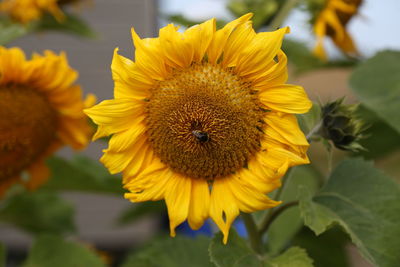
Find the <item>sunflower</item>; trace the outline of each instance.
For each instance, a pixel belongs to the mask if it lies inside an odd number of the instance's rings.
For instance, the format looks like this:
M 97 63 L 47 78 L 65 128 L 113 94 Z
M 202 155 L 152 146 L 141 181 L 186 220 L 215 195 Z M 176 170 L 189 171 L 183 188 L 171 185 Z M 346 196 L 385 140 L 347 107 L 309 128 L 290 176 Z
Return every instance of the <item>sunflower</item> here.
M 315 55 L 324 60 L 326 60 L 326 54 L 323 45 L 324 36 L 329 36 L 333 41 L 337 47 L 341 49 L 346 54 L 351 56 L 358 54 L 356 47 L 350 35 L 346 30 L 346 26 L 353 16 L 357 14 L 359 7 L 362 3 L 362 0 L 326 0 L 325 6 L 323 8 L 316 17 L 314 24 L 314 31 L 317 38 L 317 42 L 314 51 Z
M 8 14 L 12 18 L 17 21 L 23 23 L 28 23 L 32 21 L 40 19 L 44 13 L 49 13 L 53 16 L 60 22 L 64 20 L 65 16 L 58 4 L 58 0 L 3 0 L 0 4 L 0 12 Z
M 89 96 L 85 102 L 82 101 L 82 93 L 79 85 L 73 84 L 79 74 L 69 67 L 64 53 L 57 55 L 50 51 L 45 51 L 43 55 L 34 54 L 32 60 L 26 60 L 24 53 L 21 49 L 0 47 L 0 179 L 0 198 L 9 187 L 16 183 L 20 183 L 32 190 L 45 182 L 49 175 L 49 171 L 45 164 L 45 159 L 60 147 L 65 144 L 77 149 L 85 147 L 90 140 L 92 129 L 82 108 L 91 106 L 95 100 L 93 96 Z
M 159 37 L 142 39 L 132 30 L 136 62 L 121 56 L 115 48 L 111 69 L 115 84 L 114 99 L 105 101 L 85 111 L 99 127 L 93 139 L 112 135 L 101 161 L 112 173 L 122 172 L 124 186 L 129 192 L 124 196 L 133 202 L 165 199 L 169 215 L 171 236 L 175 236 L 175 227 L 187 219 L 191 228 L 198 229 L 208 217 L 212 218 L 222 231 L 226 242 L 231 224 L 241 211 L 248 213 L 273 207 L 281 203 L 268 198 L 266 194 L 280 186 L 280 179 L 290 166 L 309 163 L 306 153 L 308 143 L 298 126 L 294 113 L 304 113 L 312 106 L 302 87 L 285 84 L 287 79 L 286 57 L 280 48 L 284 35 L 290 30 L 286 27 L 273 32 L 255 33 L 252 27 L 251 13 L 229 23 L 217 32 L 215 18 L 194 26 L 181 33 L 172 23 L 161 29 Z

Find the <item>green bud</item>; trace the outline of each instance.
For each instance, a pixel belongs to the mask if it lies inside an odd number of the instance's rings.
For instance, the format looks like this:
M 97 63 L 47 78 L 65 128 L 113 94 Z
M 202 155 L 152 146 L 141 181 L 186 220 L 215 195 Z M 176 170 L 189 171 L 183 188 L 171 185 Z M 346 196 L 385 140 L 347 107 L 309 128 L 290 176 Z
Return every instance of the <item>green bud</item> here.
M 355 111 L 358 105 L 347 105 L 343 104 L 344 97 L 333 102 L 328 103 L 321 108 L 322 112 L 322 127 L 320 132 L 322 137 L 329 140 L 338 148 L 343 150 L 356 152 L 365 149 L 358 143 L 364 137 L 362 133 L 365 129 L 365 125 L 360 119 L 355 116 Z

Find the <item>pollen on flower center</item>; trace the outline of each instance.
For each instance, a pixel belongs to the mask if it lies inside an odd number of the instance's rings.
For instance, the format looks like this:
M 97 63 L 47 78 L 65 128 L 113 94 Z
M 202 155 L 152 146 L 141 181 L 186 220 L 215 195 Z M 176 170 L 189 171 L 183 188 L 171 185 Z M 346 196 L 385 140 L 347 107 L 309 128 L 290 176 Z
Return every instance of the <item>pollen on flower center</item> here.
M 50 143 L 54 140 L 56 125 L 56 113 L 42 95 L 35 90 L 26 87 L 10 85 L 10 86 L 0 86 L 0 180 L 10 178 L 18 174 L 27 167 L 48 148 Z
M 154 88 L 147 104 L 147 119 L 149 139 L 155 152 L 163 162 L 174 170 L 190 177 L 197 178 L 211 179 L 226 176 L 246 166 L 248 160 L 260 147 L 262 116 L 257 100 L 251 89 L 250 84 L 245 82 L 229 70 L 206 63 L 194 64 L 188 69 L 174 71 L 170 78 L 161 82 Z

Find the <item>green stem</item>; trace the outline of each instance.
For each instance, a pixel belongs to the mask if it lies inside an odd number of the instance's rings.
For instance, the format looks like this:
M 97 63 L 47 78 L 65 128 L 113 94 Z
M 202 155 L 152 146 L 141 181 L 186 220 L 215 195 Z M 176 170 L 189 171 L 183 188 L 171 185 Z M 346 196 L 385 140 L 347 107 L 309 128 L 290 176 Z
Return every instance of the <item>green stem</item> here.
M 318 133 L 321 129 L 323 125 L 323 121 L 321 120 L 320 122 L 315 125 L 313 129 L 311 129 L 311 130 L 306 136 L 307 141 L 310 143 L 312 141 L 312 137 Z
M 283 179 L 281 187 L 278 188 L 276 192 L 273 196 L 272 198 L 278 201 L 284 189 L 287 182 L 290 178 L 293 172 L 293 168 L 290 168 L 287 172 Z M 261 221 L 261 223 L 259 229 L 264 229 L 266 224 L 268 220 L 269 221 L 272 214 L 276 208 L 272 208 L 270 209 L 269 209 Z M 264 233 L 266 231 L 259 231 L 260 233 Z
M 332 171 L 333 157 L 333 152 L 332 148 L 328 148 L 330 149 L 327 149 L 327 175 L 328 173 L 327 177 L 329 177 Z
M 254 220 L 251 214 L 245 213 L 241 213 L 241 216 L 245 225 L 249 238 L 251 247 L 256 253 L 261 255 L 263 253 L 261 235 L 260 235 Z
M 271 30 L 275 30 L 280 27 L 286 19 L 290 13 L 291 10 L 298 4 L 299 0 L 287 0 L 286 2 L 279 11 L 270 24 L 269 27 Z
M 299 202 L 297 201 L 290 201 L 292 202 L 288 202 L 278 207 L 268 214 L 269 215 L 265 217 L 260 226 L 259 231 L 259 235 L 262 236 L 269 228 L 272 223 L 282 212 L 291 207 L 293 207 L 299 204 Z

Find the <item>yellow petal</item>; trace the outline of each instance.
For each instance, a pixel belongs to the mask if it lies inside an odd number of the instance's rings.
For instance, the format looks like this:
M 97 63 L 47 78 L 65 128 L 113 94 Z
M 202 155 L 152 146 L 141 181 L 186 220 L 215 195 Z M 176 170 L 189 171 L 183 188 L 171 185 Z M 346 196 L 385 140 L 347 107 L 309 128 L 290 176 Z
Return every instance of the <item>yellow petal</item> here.
M 115 152 L 109 149 L 103 150 L 104 154 L 99 160 L 109 169 L 110 173 L 114 174 L 122 171 L 133 161 L 138 158 L 138 155 L 141 155 L 147 147 L 148 145 L 145 138 L 140 138 L 126 150 L 119 152 Z
M 274 62 L 272 66 L 261 75 L 255 78 L 252 83 L 253 83 L 253 88 L 258 90 L 280 84 L 285 84 L 288 78 L 287 63 L 287 57 L 284 52 L 280 50 L 277 55 L 277 61 L 279 62 Z
M 201 62 L 210 44 L 214 34 L 216 30 L 216 22 L 214 18 L 201 24 L 192 26 L 184 32 L 184 38 L 191 42 L 193 46 L 194 50 L 193 60 L 197 62 Z
M 326 10 L 324 14 L 324 18 L 328 26 L 329 25 L 334 31 L 334 38 L 338 40 L 342 40 L 344 37 L 344 31 L 345 31 L 344 27 L 340 21 L 335 11 L 330 10 Z
M 297 119 L 294 115 L 290 114 L 281 113 L 273 112 L 268 112 L 264 119 L 267 125 L 265 131 L 273 130 L 285 139 L 286 141 L 296 145 L 307 146 L 309 145 L 303 133 L 300 129 L 298 124 Z
M 204 221 L 209 217 L 210 197 L 210 193 L 208 184 L 206 180 L 202 179 L 192 179 L 191 197 L 188 218 L 188 222 L 191 228 L 195 230 L 199 229 L 203 225 Z
M 227 186 L 229 179 L 233 176 L 229 176 L 229 177 L 221 179 L 216 179 L 213 184 L 211 192 L 210 203 L 210 216 L 217 225 L 222 232 L 224 236 L 223 241 L 225 245 L 228 239 L 229 231 L 231 225 L 235 219 L 239 214 L 239 209 L 236 202 L 235 198 L 229 186 Z
M 237 51 L 243 51 L 252 41 L 256 34 L 252 27 L 252 21 L 246 21 L 246 22 L 238 26 L 229 37 L 229 41 L 226 44 L 223 53 L 223 58 L 222 65 L 225 67 L 233 67 L 237 65 L 238 57 L 240 53 Z
M 271 32 L 266 32 L 258 33 L 247 46 L 245 50 L 240 53 L 235 71 L 239 76 L 245 77 L 249 79 L 256 79 L 260 76 L 264 76 L 267 71 L 275 64 L 274 59 L 277 55 L 280 50 L 282 43 L 284 35 L 290 31 L 288 27 L 287 27 Z
M 147 137 L 143 136 L 143 135 L 146 130 L 146 125 L 144 124 L 145 116 L 141 115 L 143 116 L 138 116 L 133 119 L 130 124 L 130 128 L 113 135 L 110 140 L 108 150 L 114 152 L 120 152 L 125 150 L 129 148 L 136 142 L 138 138 L 144 139 Z
M 123 172 L 123 182 L 126 183 L 130 178 L 135 177 L 150 166 L 156 158 L 154 154 L 154 152 L 151 146 L 145 143 L 141 146 L 141 147 L 133 157 L 131 161 L 127 166 Z
M 260 191 L 247 183 L 246 177 L 239 178 L 235 176 L 228 180 L 230 181 L 227 184 L 233 194 L 235 198 L 235 202 L 236 202 L 240 210 L 246 213 L 251 213 L 255 211 L 262 210 L 269 208 L 274 207 L 280 204 L 282 202 L 272 200 L 268 198 L 265 194 Z
M 165 201 L 167 205 L 170 224 L 170 234 L 173 238 L 176 235 L 175 228 L 184 221 L 185 221 L 188 216 L 190 202 L 191 196 L 191 187 L 192 179 L 182 176 L 178 174 L 173 174 L 170 178 L 166 186 L 165 193 Z
M 217 62 L 221 55 L 227 42 L 229 37 L 231 34 L 235 29 L 235 28 L 249 20 L 252 17 L 253 13 L 249 13 L 227 24 L 220 30 L 216 31 L 211 42 L 209 47 L 207 51 L 208 59 L 209 62 L 213 64 L 217 63 Z
M 95 105 L 97 101 L 97 99 L 96 95 L 90 93 L 88 94 L 87 94 L 85 99 L 83 103 L 83 105 L 85 108 L 89 108 Z
M 151 188 L 165 177 L 169 177 L 172 173 L 166 165 L 162 163 L 159 159 L 156 159 L 147 166 L 144 171 L 139 174 L 135 177 L 131 177 L 131 179 L 127 179 L 123 181 L 124 187 L 132 192 L 140 192 L 148 188 Z M 171 173 L 165 173 L 165 170 L 169 170 Z
M 1 59 L 0 66 L 0 84 L 4 84 L 15 81 L 21 81 L 26 74 L 23 69 L 26 68 L 25 53 L 19 48 L 12 48 L 8 49 L 0 46 L 0 55 Z
M 160 80 L 164 80 L 168 74 L 167 69 L 165 65 L 164 58 L 161 47 L 159 38 L 150 38 L 140 39 L 140 38 L 132 27 L 132 36 L 136 50 L 135 51 L 135 57 L 137 66 L 141 69 L 141 71 L 153 79 Z
M 111 66 L 112 74 L 115 86 L 114 89 L 114 94 L 115 98 L 135 98 L 142 99 L 148 97 L 149 93 L 148 91 L 154 84 L 154 80 L 149 77 L 140 70 L 135 63 L 128 59 L 122 56 L 118 55 L 118 48 L 114 49 L 114 54 Z
M 132 99 L 123 99 L 119 98 L 121 99 L 106 100 L 88 109 L 83 110 L 94 122 L 100 126 L 96 134 L 93 138 L 94 140 L 103 136 L 109 135 L 115 133 L 126 130 L 131 127 L 131 122 L 137 117 L 142 116 L 144 103 L 143 101 Z
M 282 167 L 283 163 L 288 162 L 288 167 L 305 164 L 309 163 L 309 162 L 308 158 L 305 158 L 300 155 L 293 152 L 282 147 L 272 147 L 269 149 L 264 150 L 266 151 L 259 152 L 261 157 L 259 159 L 260 163 L 267 167 L 268 168 L 275 170 L 277 170 Z
M 312 102 L 308 98 L 304 90 L 301 86 L 292 85 L 286 84 L 281 85 L 277 85 L 269 88 L 267 88 L 259 93 L 259 98 L 262 104 L 268 109 L 288 113 L 305 113 L 312 107 Z
M 271 192 L 277 188 L 281 186 L 281 182 L 276 176 L 276 170 L 269 169 L 262 165 L 257 159 L 253 159 L 248 162 L 248 168 L 244 168 L 239 171 L 238 174 L 239 177 L 246 177 L 246 182 L 263 193 L 267 193 Z
M 189 66 L 193 60 L 194 54 L 194 46 L 192 42 L 181 33 L 177 31 L 177 28 L 173 24 L 169 24 L 165 27 L 160 29 L 160 36 L 159 38 L 166 63 L 171 66 L 175 68 L 179 67 L 183 68 Z
M 63 118 L 59 120 L 59 127 L 57 130 L 57 135 L 60 140 L 65 144 L 69 145 L 74 149 L 78 150 L 84 148 L 88 143 L 90 139 L 90 135 L 89 131 L 86 131 L 81 128 L 86 126 L 90 127 L 86 121 L 79 120 L 67 118 Z M 91 128 L 87 129 L 88 130 Z
M 123 196 L 133 202 L 156 201 L 163 199 L 165 196 L 166 187 L 172 176 L 172 172 L 164 165 L 158 163 L 152 165 L 137 177 L 124 186 L 126 188 L 131 192 L 127 193 Z
M 340 39 L 334 38 L 333 40 L 338 47 L 344 52 L 348 54 L 358 55 L 358 53 L 355 45 L 350 35 L 345 31 L 344 30 L 344 35 L 342 39 Z

